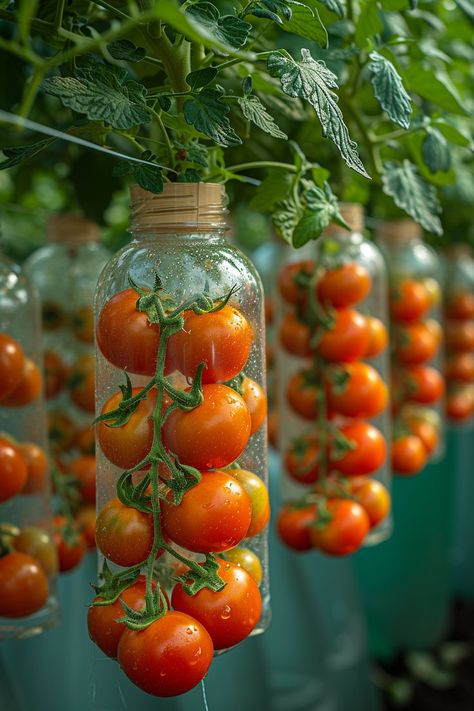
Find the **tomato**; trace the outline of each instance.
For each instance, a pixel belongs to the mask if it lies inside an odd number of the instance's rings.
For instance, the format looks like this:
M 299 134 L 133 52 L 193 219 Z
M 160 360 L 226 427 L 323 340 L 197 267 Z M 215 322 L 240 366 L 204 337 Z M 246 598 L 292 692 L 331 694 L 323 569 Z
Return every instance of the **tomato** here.
M 279 420 L 278 410 L 275 408 L 270 411 L 268 418 L 268 439 L 270 444 L 274 449 L 278 449 L 278 418 Z
M 189 614 L 200 622 L 210 634 L 215 650 L 231 647 L 245 639 L 256 626 L 260 618 L 262 607 L 262 602 L 258 586 L 250 574 L 244 569 L 228 561 L 218 560 L 218 574 L 225 583 L 225 587 L 217 593 L 207 588 L 201 589 L 197 594 L 190 596 L 184 592 L 182 584 L 178 583 L 173 589 L 171 599 L 173 609 Z
M 473 319 L 474 317 L 474 293 L 460 290 L 448 296 L 446 310 L 447 314 L 450 318 L 462 320 Z
M 329 375 L 328 394 L 329 405 L 335 412 L 348 417 L 367 418 L 374 417 L 385 410 L 388 400 L 388 389 L 377 371 L 370 365 L 363 363 L 352 363 L 334 371 Z
M 444 390 L 444 381 L 442 375 L 434 368 L 420 365 L 408 367 L 402 374 L 402 381 L 405 387 L 405 393 L 409 400 L 425 404 L 434 403 L 442 397 Z
M 437 345 L 439 346 L 443 340 L 443 330 L 440 323 L 435 318 L 431 318 L 424 321 L 424 326 L 428 329 L 435 339 Z
M 305 419 L 314 420 L 318 414 L 318 405 L 320 393 L 320 388 L 317 377 L 312 370 L 305 370 L 295 373 L 288 382 L 286 392 L 288 402 L 295 412 Z
M 65 363 L 57 353 L 51 350 L 47 350 L 44 354 L 43 359 L 45 382 L 45 395 L 46 399 L 51 399 L 55 397 L 60 393 L 64 386 L 68 376 L 68 369 Z
M 79 485 L 79 490 L 83 502 L 93 504 L 95 503 L 96 491 L 96 461 L 94 456 L 82 456 L 70 462 L 68 468 L 68 472 L 75 478 Z
M 328 270 L 323 274 L 319 280 L 317 288 L 318 299 L 325 305 L 329 305 L 335 308 L 346 308 L 355 304 L 365 299 L 371 288 L 372 281 L 370 275 L 365 267 L 356 263 L 349 263 L 332 270 Z
M 153 526 L 153 520 L 151 515 L 123 505 L 116 497 L 107 502 L 101 510 L 97 518 L 96 527 L 96 543 L 101 552 L 112 562 L 125 567 L 131 567 L 145 560 L 148 556 L 152 548 L 154 539 Z
M 141 631 L 126 629 L 121 636 L 118 648 L 118 659 L 124 673 L 134 684 L 147 693 L 160 697 L 167 697 L 185 693 L 197 685 L 206 675 L 212 661 L 214 649 L 210 635 L 198 621 L 189 615 L 174 611 L 170 611 Z
M 459 321 L 449 320 L 445 322 L 446 344 L 448 349 L 454 351 L 468 351 L 474 349 L 474 320 Z
M 437 449 L 439 442 L 439 435 L 438 430 L 431 422 L 420 419 L 414 419 L 408 422 L 408 426 L 411 434 L 416 435 L 422 442 L 428 455 L 430 455 Z
M 194 377 L 200 363 L 204 362 L 206 366 L 202 375 L 202 383 L 209 383 L 230 380 L 241 372 L 249 357 L 252 340 L 252 328 L 242 313 L 228 303 L 218 311 L 199 315 L 190 310 L 183 313 L 184 322 L 183 329 L 171 337 L 168 342 L 167 357 L 170 371 L 178 370 L 188 377 Z
M 430 295 L 425 285 L 419 281 L 411 279 L 403 279 L 391 292 L 390 308 L 393 319 L 401 323 L 413 323 L 422 319 L 427 313 L 431 306 L 431 300 Z
M 168 416 L 163 426 L 163 440 L 166 447 L 177 456 L 181 463 L 193 466 L 200 470 L 218 469 L 227 466 L 238 458 L 247 445 L 251 429 L 251 418 L 247 407 L 242 397 L 232 389 L 222 384 L 208 384 L 203 386 L 203 403 L 190 411 L 176 410 Z
M 95 536 L 96 522 L 96 511 L 95 506 L 86 504 L 80 507 L 75 515 L 75 520 L 79 528 L 83 535 L 88 548 L 88 549 L 92 549 L 96 548 Z
M 284 463 L 285 469 L 289 476 L 296 481 L 303 484 L 309 484 L 313 483 L 318 479 L 321 456 L 319 443 L 313 433 L 296 438 L 290 445 L 284 457 Z
M 277 521 L 277 529 L 281 540 L 291 549 L 299 552 L 306 551 L 312 548 L 310 536 L 310 527 L 315 523 L 316 515 L 316 509 L 315 505 L 299 506 L 286 505 L 280 510 Z
M 48 595 L 48 584 L 46 574 L 40 565 L 32 556 L 19 552 L 12 552 L 0 558 L 0 617 L 13 618 L 25 617 L 34 613 L 41 609 L 47 601 Z
M 474 413 L 474 398 L 471 393 L 463 389 L 461 389 L 448 394 L 446 401 L 446 413 L 449 419 L 457 422 L 461 422 L 470 418 Z
M 48 471 L 48 460 L 46 454 L 42 448 L 33 443 L 21 443 L 17 448 L 26 463 L 27 469 L 27 481 L 22 490 L 22 494 L 35 494 L 41 492 L 46 484 Z
M 19 384 L 7 398 L 2 400 L 1 405 L 9 407 L 17 407 L 27 405 L 39 397 L 42 389 L 42 378 L 41 373 L 37 365 L 31 359 L 26 358 L 24 364 L 21 379 Z
M 105 358 L 115 366 L 131 373 L 154 376 L 156 366 L 160 329 L 158 324 L 151 324 L 146 314 L 137 310 L 136 305 L 139 295 L 133 289 L 129 288 L 115 294 L 104 306 L 100 314 L 97 327 L 97 344 Z
M 428 293 L 430 301 L 430 306 L 435 306 L 439 304 L 441 300 L 441 290 L 439 282 L 435 278 L 431 277 L 428 277 L 424 279 L 423 278 L 422 283 Z
M 395 356 L 402 364 L 419 364 L 431 360 L 434 356 L 437 350 L 438 342 L 433 332 L 423 323 L 418 323 L 414 324 L 410 324 L 398 329 L 396 333 L 395 346 Z
M 66 530 L 69 528 L 64 517 L 58 515 L 53 518 L 54 532 L 53 537 L 57 552 L 59 568 L 59 572 L 66 572 L 78 566 L 84 556 L 86 548 L 86 543 L 82 533 L 74 522 L 69 526 L 73 529 L 66 534 Z
M 335 312 L 333 325 L 327 330 L 325 330 L 318 344 L 317 349 L 320 355 L 327 360 L 331 362 L 348 362 L 356 360 L 364 356 L 368 348 L 370 336 L 366 319 L 361 314 L 354 310 L 348 309 L 342 309 Z
M 286 351 L 295 356 L 306 358 L 311 356 L 313 352 L 310 344 L 311 336 L 308 326 L 291 313 L 284 316 L 280 326 L 279 336 L 281 344 Z
M 109 657 L 116 658 L 119 642 L 126 629 L 125 623 L 116 621 L 126 615 L 121 601 L 135 611 L 140 612 L 146 610 L 146 579 L 144 575 L 140 575 L 136 581 L 127 587 L 113 603 L 105 605 L 91 605 L 88 610 L 87 620 L 89 635 L 92 641 Z M 103 601 L 102 596 L 95 596 L 93 603 Z M 156 589 L 156 584 L 153 580 L 152 588 Z
M 92 306 L 84 306 L 77 309 L 72 316 L 72 325 L 73 331 L 76 337 L 79 340 L 85 343 L 94 343 L 94 316 Z
M 230 469 L 229 474 L 240 483 L 249 498 L 251 505 L 251 521 L 246 534 L 247 539 L 253 537 L 259 534 L 268 524 L 270 517 L 270 505 L 268 492 L 264 482 L 255 474 L 249 471 L 241 469 Z
M 98 442 L 104 454 L 110 462 L 123 469 L 132 468 L 137 464 L 149 453 L 153 440 L 153 423 L 152 416 L 156 401 L 156 390 L 152 389 L 147 393 L 146 398 L 140 401 L 138 406 L 129 419 L 127 423 L 118 427 L 109 427 L 106 421 L 101 421 L 96 426 L 96 433 Z M 116 392 L 102 405 L 101 414 L 115 410 L 119 405 L 122 399 L 122 392 Z M 142 388 L 133 388 L 132 394 L 136 395 Z
M 94 413 L 95 409 L 95 354 L 82 354 L 75 362 L 72 368 L 68 384 L 71 399 L 78 407 L 87 412 Z
M 200 482 L 186 492 L 180 504 L 176 505 L 166 502 L 162 502 L 162 522 L 164 530 L 169 538 L 177 544 L 194 552 L 222 552 L 237 545 L 246 535 L 250 525 L 252 514 L 251 503 L 243 487 L 231 476 L 226 472 L 217 471 L 213 472 L 204 472 Z
M 259 586 L 263 575 L 261 562 L 256 554 L 248 548 L 236 547 L 225 552 L 225 559 L 247 571 Z
M 339 556 L 351 554 L 361 546 L 370 528 L 370 522 L 368 514 L 360 504 L 350 499 L 331 498 L 327 500 L 326 505 L 328 512 L 332 517 L 330 521 L 324 524 L 317 521 L 315 525 L 310 528 L 310 539 L 313 546 L 331 555 Z
M 460 352 L 454 354 L 447 359 L 445 370 L 445 376 L 448 381 L 454 380 L 469 383 L 474 382 L 474 354 L 469 352 Z
M 24 353 L 20 345 L 17 341 L 6 334 L 0 332 L 0 401 L 9 396 L 18 386 L 22 378 L 25 361 Z
M 339 432 L 350 442 L 354 448 L 348 451 L 341 457 L 336 459 L 332 455 L 331 460 L 333 467 L 342 474 L 350 476 L 371 474 L 375 472 L 383 465 L 386 455 L 386 445 L 384 437 L 379 430 L 367 422 L 360 421 L 356 421 L 341 426 Z
M 371 528 L 375 527 L 388 516 L 390 509 L 390 496 L 388 490 L 379 482 L 375 480 L 362 477 L 351 480 L 351 491 L 361 505 L 365 510 L 369 518 Z
M 68 450 L 71 446 L 75 435 L 75 424 L 69 415 L 59 410 L 55 410 L 48 413 L 48 436 L 51 449 L 56 452 Z
M 247 406 L 251 420 L 251 434 L 255 434 L 260 428 L 266 419 L 267 413 L 267 399 L 264 391 L 257 382 L 245 376 L 241 387 L 243 400 Z
M 11 499 L 22 491 L 27 481 L 28 475 L 27 465 L 23 457 L 17 448 L 6 439 L 0 437 L 0 503 Z
M 409 434 L 398 438 L 392 443 L 392 467 L 395 473 L 401 475 L 412 475 L 416 474 L 423 469 L 427 461 L 427 452 L 422 440 L 418 436 Z
M 79 429 L 77 431 L 74 438 L 73 446 L 79 450 L 82 454 L 89 455 L 95 455 L 95 439 L 94 430 L 93 426 L 89 425 Z
M 312 274 L 315 268 L 315 263 L 310 260 L 305 260 L 291 263 L 285 266 L 280 272 L 278 278 L 278 285 L 281 296 L 289 303 L 294 304 L 300 303 L 304 301 L 306 296 L 306 290 L 305 283 Z
M 58 568 L 58 562 L 56 548 L 51 538 L 45 530 L 37 527 L 30 526 L 22 529 L 18 536 L 14 537 L 13 542 L 15 550 L 32 556 L 42 567 L 47 576 L 56 572 Z
M 367 349 L 364 355 L 367 358 L 374 358 L 386 350 L 388 343 L 388 333 L 386 328 L 382 321 L 376 317 L 366 316 L 366 320 L 369 331 L 369 341 Z
M 63 326 L 65 319 L 65 315 L 61 306 L 53 302 L 48 301 L 42 304 L 42 326 L 44 331 L 54 331 L 59 329 Z

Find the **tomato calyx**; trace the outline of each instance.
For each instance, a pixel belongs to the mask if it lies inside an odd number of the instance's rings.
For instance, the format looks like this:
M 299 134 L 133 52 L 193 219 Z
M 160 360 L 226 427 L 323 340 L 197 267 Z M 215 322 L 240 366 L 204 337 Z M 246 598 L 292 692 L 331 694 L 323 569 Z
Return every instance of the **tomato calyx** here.
M 13 524 L 5 523 L 0 523 L 0 558 L 14 551 L 15 549 L 13 542 L 14 538 L 20 534 L 20 529 Z
M 346 436 L 339 430 L 334 430 L 334 434 L 331 440 L 331 458 L 337 461 L 338 460 L 343 458 L 345 454 L 356 449 L 358 445 L 352 440 Z
M 193 565 L 192 569 L 184 573 L 177 578 L 177 581 L 181 583 L 184 592 L 190 596 L 193 596 L 204 588 L 208 588 L 214 592 L 218 592 L 223 589 L 226 585 L 218 574 L 219 567 L 219 563 L 213 554 L 207 553 L 204 562 Z
M 116 574 L 112 573 L 106 559 L 104 559 L 102 569 L 99 578 L 99 585 L 91 584 L 96 594 L 102 598 L 101 600 L 95 600 L 91 605 L 98 606 L 105 606 L 113 603 L 119 598 L 123 591 L 137 580 L 140 573 L 140 565 L 128 569 L 122 573 Z

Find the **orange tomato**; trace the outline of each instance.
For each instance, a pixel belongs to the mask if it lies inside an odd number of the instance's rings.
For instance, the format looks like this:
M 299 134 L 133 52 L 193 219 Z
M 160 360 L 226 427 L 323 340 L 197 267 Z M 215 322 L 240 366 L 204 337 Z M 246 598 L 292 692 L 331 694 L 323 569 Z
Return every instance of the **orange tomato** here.
M 427 452 L 422 440 L 418 436 L 409 434 L 399 437 L 392 443 L 392 467 L 395 474 L 407 476 L 416 474 L 424 468 L 427 460 Z
M 386 328 L 382 321 L 376 317 L 366 316 L 366 319 L 369 331 L 369 341 L 367 350 L 363 357 L 372 358 L 377 356 L 386 350 L 388 343 L 388 333 Z
M 265 421 L 267 414 L 267 399 L 264 391 L 258 383 L 247 377 L 245 377 L 242 383 L 241 389 L 242 393 L 242 397 L 247 406 L 251 420 L 251 435 L 257 432 Z
M 26 358 L 24 364 L 21 379 L 18 385 L 7 398 L 2 400 L 1 405 L 8 407 L 17 407 L 29 404 L 40 396 L 42 388 L 42 378 L 41 373 L 38 367 L 30 358 Z
M 392 316 L 395 321 L 402 323 L 413 323 L 418 321 L 424 317 L 431 307 L 431 300 L 429 292 L 421 282 L 411 279 L 403 279 L 391 292 L 390 307 Z
M 369 273 L 365 267 L 354 262 L 343 265 L 335 269 L 326 271 L 319 280 L 317 288 L 318 297 L 321 303 L 325 305 L 329 305 L 335 308 L 346 308 L 355 304 L 365 299 L 371 289 L 372 281 Z
M 368 324 L 364 316 L 352 309 L 341 309 L 335 312 L 333 325 L 328 329 L 324 331 L 317 346 L 317 350 L 322 357 L 331 362 L 347 362 L 354 361 L 364 356 L 367 351 L 370 337 Z

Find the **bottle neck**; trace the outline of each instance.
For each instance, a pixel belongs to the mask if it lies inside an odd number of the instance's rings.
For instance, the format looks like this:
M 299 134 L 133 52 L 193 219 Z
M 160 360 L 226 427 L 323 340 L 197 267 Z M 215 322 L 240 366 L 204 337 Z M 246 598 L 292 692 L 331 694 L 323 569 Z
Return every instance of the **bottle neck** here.
M 218 243 L 225 240 L 225 228 L 213 229 L 207 228 L 203 231 L 184 227 L 175 231 L 163 230 L 160 228 L 154 228 L 149 226 L 141 228 L 136 226 L 131 228 L 132 240 L 139 242 L 159 242 L 167 243 L 171 242 L 180 243 Z

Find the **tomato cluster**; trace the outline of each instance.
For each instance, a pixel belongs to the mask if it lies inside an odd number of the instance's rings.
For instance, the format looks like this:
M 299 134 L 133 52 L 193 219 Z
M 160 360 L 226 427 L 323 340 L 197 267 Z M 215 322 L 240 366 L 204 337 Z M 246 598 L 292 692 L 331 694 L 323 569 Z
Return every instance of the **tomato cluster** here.
M 279 290 L 285 309 L 279 332 L 281 347 L 292 357 L 293 371 L 285 386 L 286 401 L 294 415 L 299 417 L 303 431 L 291 440 L 283 454 L 284 469 L 290 480 L 304 486 L 304 492 L 298 500 L 285 506 L 278 517 L 278 532 L 288 546 L 299 551 L 315 548 L 332 555 L 345 555 L 353 552 L 361 546 L 370 530 L 385 520 L 390 508 L 390 498 L 387 489 L 379 482 L 371 478 L 383 469 L 386 459 L 386 440 L 381 431 L 368 420 L 382 414 L 387 407 L 388 397 L 387 387 L 376 367 L 364 359 L 376 358 L 386 350 L 388 342 L 387 331 L 381 320 L 361 311 L 372 290 L 372 278 L 368 270 L 354 259 L 345 262 L 340 256 L 328 262 L 327 267 L 309 260 L 295 262 L 285 266 L 279 276 Z M 311 430 L 303 430 L 311 422 Z
M 258 434 L 266 418 L 266 396 L 261 386 L 245 374 L 254 339 L 252 326 L 236 305 L 209 301 L 207 308 L 180 308 L 181 327 L 168 334 L 165 325 L 151 321 L 148 312 L 139 308 L 139 293 L 130 287 L 114 295 L 101 309 L 97 327 L 97 341 L 102 357 L 131 376 L 148 376 L 148 386 L 131 384 L 127 392 L 115 392 L 104 401 L 95 434 L 107 464 L 125 470 L 121 478 L 135 495 L 128 499 L 122 486 L 99 510 L 95 535 L 97 546 L 108 562 L 126 569 L 134 579 L 112 598 L 99 592 L 88 614 L 89 634 L 106 655 L 117 658 L 127 676 L 141 689 L 158 696 L 181 694 L 196 685 L 206 675 L 214 651 L 230 647 L 246 638 L 258 623 L 263 607 L 259 587 L 262 577 L 262 563 L 254 551 L 252 540 L 266 528 L 271 513 L 266 486 L 258 475 L 241 467 L 238 461 L 252 437 Z M 154 614 L 140 626 L 118 620 L 124 617 L 123 603 L 144 617 L 149 613 L 154 595 Z M 128 398 L 135 403 L 125 418 L 117 419 Z M 163 321 L 177 307 L 163 300 Z M 211 582 L 196 585 L 202 574 Z M 191 484 L 184 477 L 189 473 L 196 478 Z M 163 574 L 166 569 L 174 571 L 172 579 Z M 184 486 L 177 498 L 177 486 Z
M 437 281 L 433 278 L 418 279 L 405 277 L 398 280 L 392 285 L 390 293 L 390 309 L 393 345 L 392 352 L 392 404 L 394 416 L 394 439 L 392 445 L 392 466 L 394 473 L 404 476 L 414 475 L 422 470 L 439 445 L 439 416 L 435 408 L 439 404 L 444 392 L 444 379 L 433 363 L 439 351 L 442 339 L 442 327 L 432 311 L 440 302 L 440 289 Z
M 464 423 L 470 421 L 474 414 L 474 293 L 467 288 L 458 285 L 454 283 L 448 292 L 445 311 L 446 323 L 446 347 L 445 376 L 448 390 L 446 401 L 446 413 L 449 420 L 453 423 Z

